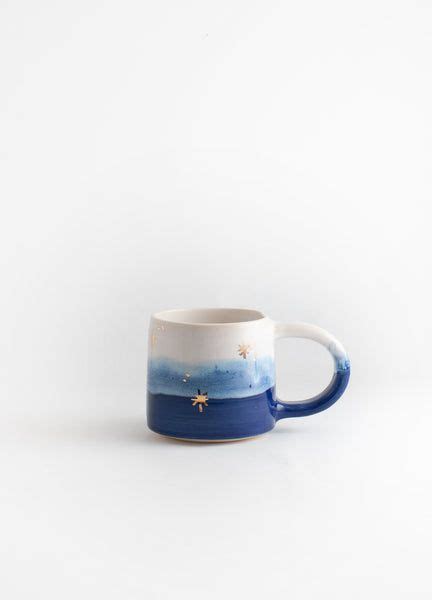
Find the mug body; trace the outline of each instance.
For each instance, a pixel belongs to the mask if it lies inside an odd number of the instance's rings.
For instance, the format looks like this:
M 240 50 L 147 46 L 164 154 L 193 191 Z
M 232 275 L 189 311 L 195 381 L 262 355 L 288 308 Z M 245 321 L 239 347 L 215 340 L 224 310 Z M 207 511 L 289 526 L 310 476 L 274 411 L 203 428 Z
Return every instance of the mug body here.
M 272 429 L 275 424 L 275 408 L 274 323 L 258 311 L 245 309 L 198 309 L 164 311 L 156 314 L 151 318 L 149 338 L 147 417 L 149 429 L 166 436 L 197 441 L 226 441 L 254 437 Z

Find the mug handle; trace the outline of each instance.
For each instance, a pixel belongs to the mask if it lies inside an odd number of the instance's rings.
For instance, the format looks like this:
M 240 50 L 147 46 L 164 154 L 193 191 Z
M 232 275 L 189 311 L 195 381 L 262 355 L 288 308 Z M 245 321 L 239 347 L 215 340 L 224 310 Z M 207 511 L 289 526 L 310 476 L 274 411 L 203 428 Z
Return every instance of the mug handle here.
M 277 399 L 274 414 L 276 421 L 283 418 L 308 416 L 325 410 L 335 403 L 342 395 L 347 387 L 350 376 L 350 362 L 346 353 L 341 343 L 333 336 L 325 330 L 315 325 L 304 323 L 295 323 L 289 324 L 275 323 L 275 339 L 292 337 L 309 339 L 317 342 L 326 347 L 332 356 L 334 361 L 334 375 L 328 386 L 319 394 L 309 399 L 303 401 L 283 402 Z

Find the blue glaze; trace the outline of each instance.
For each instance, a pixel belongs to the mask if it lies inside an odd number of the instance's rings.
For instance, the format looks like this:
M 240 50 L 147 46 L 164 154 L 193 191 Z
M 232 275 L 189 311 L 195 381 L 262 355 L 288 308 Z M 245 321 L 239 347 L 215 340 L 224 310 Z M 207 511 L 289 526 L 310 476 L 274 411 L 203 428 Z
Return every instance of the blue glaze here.
M 235 359 L 201 362 L 194 365 L 160 357 L 150 359 L 148 367 L 148 390 L 154 394 L 163 394 L 175 396 L 187 396 L 196 394 L 197 389 L 204 389 L 211 398 L 242 398 L 264 392 L 275 385 L 275 370 L 273 357 L 268 356 L 252 357 L 245 360 L 240 357 Z
M 270 431 L 278 419 L 306 416 L 328 409 L 342 395 L 349 381 L 350 371 L 349 362 L 336 372 L 327 388 L 321 393 L 307 401 L 284 403 L 277 400 L 273 386 L 263 392 L 242 398 L 215 398 L 208 394 L 208 402 L 201 413 L 191 402 L 199 390 L 194 390 L 190 395 L 186 396 L 148 392 L 147 405 L 147 416 L 149 428 L 158 433 L 175 437 L 197 440 L 222 440 L 252 437 Z
M 274 412 L 276 407 L 274 389 L 271 388 L 265 392 L 244 398 L 234 398 L 214 399 L 209 396 L 208 404 L 201 413 L 197 408 L 192 406 L 191 397 L 147 393 L 147 416 L 148 426 L 154 431 L 161 434 L 175 437 L 199 440 L 218 440 L 244 438 L 258 435 L 273 429 L 275 422 Z

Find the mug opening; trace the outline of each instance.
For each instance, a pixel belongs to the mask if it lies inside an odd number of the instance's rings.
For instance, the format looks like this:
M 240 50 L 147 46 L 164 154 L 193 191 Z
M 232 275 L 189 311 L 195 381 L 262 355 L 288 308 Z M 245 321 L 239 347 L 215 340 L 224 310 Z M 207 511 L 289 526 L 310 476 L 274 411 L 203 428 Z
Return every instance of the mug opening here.
M 264 319 L 265 315 L 258 310 L 238 308 L 200 308 L 196 309 L 178 309 L 162 311 L 155 314 L 153 317 L 161 321 L 183 324 L 210 325 L 235 324 L 257 321 Z

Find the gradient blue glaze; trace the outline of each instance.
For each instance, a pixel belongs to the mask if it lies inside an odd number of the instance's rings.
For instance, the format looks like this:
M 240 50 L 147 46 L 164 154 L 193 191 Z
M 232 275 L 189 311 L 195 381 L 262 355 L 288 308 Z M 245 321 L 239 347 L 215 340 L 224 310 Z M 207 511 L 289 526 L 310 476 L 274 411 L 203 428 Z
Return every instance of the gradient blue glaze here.
M 336 359 L 336 371 L 341 371 L 350 370 L 350 363 L 349 359 L 345 356 L 344 357 L 340 357 Z
M 222 440 L 252 437 L 270 431 L 278 420 L 283 418 L 307 416 L 327 409 L 342 395 L 349 381 L 350 371 L 349 363 L 345 363 L 345 369 L 338 370 L 325 390 L 313 398 L 299 402 L 283 403 L 276 399 L 274 386 L 264 392 L 241 398 L 212 398 L 209 393 L 208 406 L 203 407 L 203 412 L 192 406 L 192 397 L 196 394 L 197 390 L 187 397 L 174 395 L 148 392 L 147 405 L 147 416 L 149 428 L 158 433 L 175 437 L 197 440 Z M 204 386 L 202 392 L 207 391 Z
M 250 357 L 246 359 L 238 358 L 231 360 L 224 360 L 191 364 L 184 363 L 164 358 L 154 358 L 149 361 L 148 370 L 148 388 L 151 393 L 183 397 L 195 395 L 198 389 L 206 391 L 211 398 L 244 398 L 256 394 L 263 393 L 274 385 L 274 361 L 272 357 L 265 356 L 257 358 Z M 187 372 L 190 377 L 184 377 Z

